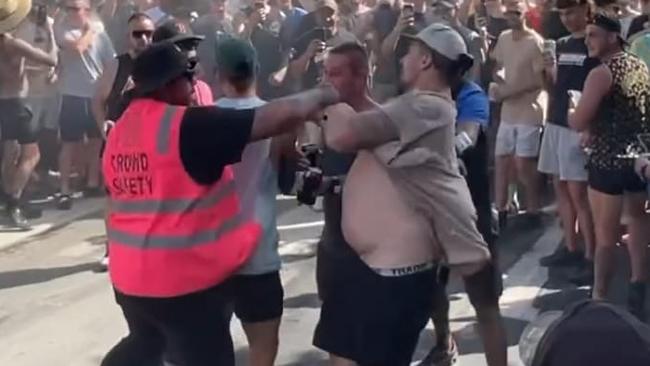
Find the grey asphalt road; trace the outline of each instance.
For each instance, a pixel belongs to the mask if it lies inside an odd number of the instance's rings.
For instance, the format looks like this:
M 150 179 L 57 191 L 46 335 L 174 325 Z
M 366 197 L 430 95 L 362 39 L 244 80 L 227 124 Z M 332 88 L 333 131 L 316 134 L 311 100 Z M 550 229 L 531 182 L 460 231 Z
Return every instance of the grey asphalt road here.
M 103 354 L 127 332 L 119 308 L 115 305 L 106 273 L 95 273 L 97 260 L 103 252 L 104 230 L 100 214 L 95 214 L 30 239 L 22 244 L 0 251 L 0 365 L 25 366 L 98 366 Z M 280 352 L 277 365 L 325 365 L 326 355 L 311 346 L 312 333 L 319 315 L 319 303 L 315 287 L 314 274 L 316 242 L 322 227 L 322 215 L 304 207 L 297 207 L 294 200 L 279 200 L 281 214 L 278 223 L 282 240 L 280 248 L 284 264 L 282 275 L 285 291 L 285 312 L 282 323 Z M 515 357 L 520 333 L 537 312 L 534 301 L 547 278 L 547 272 L 536 265 L 537 260 L 554 249 L 559 239 L 559 231 L 549 216 L 542 227 L 528 227 L 514 220 L 513 228 L 504 234 L 500 241 L 506 288 L 502 301 L 514 365 L 518 364 Z M 450 287 L 452 302 L 452 328 L 459 343 L 461 354 L 460 365 L 484 365 L 481 349 L 473 324 L 474 314 L 459 282 L 456 278 Z M 238 322 L 233 319 L 232 326 L 239 366 L 247 364 L 246 342 Z M 413 360 L 422 358 L 435 339 L 430 325 L 423 333 Z

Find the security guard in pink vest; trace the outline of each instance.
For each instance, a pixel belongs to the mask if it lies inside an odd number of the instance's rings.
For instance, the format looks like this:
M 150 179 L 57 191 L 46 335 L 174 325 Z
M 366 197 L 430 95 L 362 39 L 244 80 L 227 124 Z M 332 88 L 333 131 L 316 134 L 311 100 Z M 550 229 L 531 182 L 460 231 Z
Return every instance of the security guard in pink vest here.
M 165 42 L 149 47 L 135 61 L 133 72 L 137 95 L 109 135 L 103 160 L 103 170 L 109 194 L 108 238 L 110 250 L 110 274 L 117 300 L 126 318 L 130 334 L 111 350 L 102 362 L 102 366 L 159 366 L 165 353 L 180 366 L 234 366 L 234 352 L 229 330 L 229 313 L 222 283 L 248 259 L 261 232 L 258 224 L 241 218 L 230 164 L 238 162 L 246 144 L 291 130 L 315 112 L 337 101 L 338 96 L 332 88 L 324 87 L 275 101 L 255 110 L 233 110 L 214 107 L 188 107 L 192 100 L 195 64 L 173 43 Z

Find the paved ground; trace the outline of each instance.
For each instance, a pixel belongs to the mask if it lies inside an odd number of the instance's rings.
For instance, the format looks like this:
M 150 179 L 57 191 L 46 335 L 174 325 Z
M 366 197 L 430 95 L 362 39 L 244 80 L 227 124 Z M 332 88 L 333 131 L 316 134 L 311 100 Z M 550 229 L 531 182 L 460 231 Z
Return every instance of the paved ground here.
M 118 308 L 114 303 L 106 274 L 96 273 L 96 261 L 103 252 L 104 237 L 99 202 L 87 202 L 87 211 L 97 211 L 68 224 L 62 219 L 42 229 L 37 236 L 11 237 L 0 234 L 0 246 L 19 243 L 0 251 L 0 365 L 25 366 L 85 366 L 98 365 L 102 356 L 125 332 L 125 326 Z M 278 225 L 282 236 L 281 251 L 284 263 L 282 276 L 285 287 L 285 311 L 281 332 L 281 348 L 277 365 L 324 365 L 325 355 L 311 346 L 311 336 L 320 311 L 314 283 L 315 243 L 321 228 L 321 215 L 305 207 L 296 207 L 293 200 L 280 200 L 281 214 Z M 569 300 L 585 295 L 564 286 L 563 292 L 544 292 L 541 304 L 534 301 L 546 282 L 549 273 L 537 265 L 538 258 L 553 251 L 560 238 L 560 232 L 549 216 L 543 227 L 531 228 L 515 221 L 512 228 L 500 239 L 506 288 L 502 303 L 509 335 L 513 365 L 519 365 L 517 344 L 522 329 L 538 312 L 534 305 L 544 308 L 560 308 Z M 460 284 L 455 279 L 450 289 L 452 300 L 452 327 L 460 345 L 461 365 L 485 365 L 473 323 L 474 315 Z M 237 321 L 233 319 L 233 332 L 237 350 L 238 365 L 246 365 L 246 343 Z M 428 327 L 423 333 L 414 359 L 421 359 L 433 341 L 433 331 Z M 50 221 L 51 213 L 43 221 Z

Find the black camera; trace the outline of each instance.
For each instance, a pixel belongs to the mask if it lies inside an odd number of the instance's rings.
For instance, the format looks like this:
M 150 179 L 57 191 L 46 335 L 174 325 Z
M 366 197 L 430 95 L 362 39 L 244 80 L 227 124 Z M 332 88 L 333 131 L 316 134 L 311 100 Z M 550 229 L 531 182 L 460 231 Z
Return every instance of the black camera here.
M 322 170 L 320 168 L 320 160 L 322 153 L 321 149 L 316 144 L 307 144 L 300 147 L 308 163 L 308 168 L 304 171 L 299 173 L 301 182 L 298 186 L 297 191 L 297 199 L 299 203 L 310 205 L 314 205 L 321 189 L 323 178 Z

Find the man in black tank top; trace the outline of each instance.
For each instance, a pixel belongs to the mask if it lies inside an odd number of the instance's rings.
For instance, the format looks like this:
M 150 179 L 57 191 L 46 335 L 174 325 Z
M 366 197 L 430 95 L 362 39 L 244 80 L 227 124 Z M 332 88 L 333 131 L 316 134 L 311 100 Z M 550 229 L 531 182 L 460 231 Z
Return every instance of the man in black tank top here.
M 556 6 L 565 27 L 572 35 L 558 39 L 555 52 L 547 51 L 545 56 L 547 83 L 550 91 L 546 124 L 541 146 L 538 170 L 543 173 L 552 175 L 559 213 L 564 233 L 564 243 L 552 254 L 539 260 L 542 266 L 558 266 L 577 265 L 583 268 L 571 281 L 579 285 L 590 284 L 593 280 L 593 266 L 594 234 L 592 215 L 587 196 L 587 171 L 586 166 L 587 156 L 581 147 L 581 141 L 584 135 L 569 127 L 567 117 L 570 101 L 570 93 L 582 92 L 584 83 L 590 71 L 600 64 L 599 60 L 589 56 L 585 40 L 585 32 L 589 15 L 589 4 L 587 0 L 557 0 Z M 579 225 L 584 245 L 579 245 L 576 221 Z
M 568 120 L 570 126 L 580 131 L 588 132 L 590 136 L 588 159 L 587 163 L 589 199 L 593 211 L 596 242 L 593 299 L 606 301 L 610 279 L 614 268 L 615 251 L 620 237 L 620 223 L 625 201 L 625 221 L 629 237 L 626 247 L 630 256 L 631 268 L 630 287 L 628 293 L 628 309 L 643 321 L 645 314 L 646 282 L 648 277 L 647 260 L 647 240 L 650 235 L 649 228 L 650 221 L 645 211 L 646 185 L 634 172 L 634 159 L 627 156 L 629 148 L 639 151 L 639 135 L 650 133 L 650 76 L 646 64 L 634 55 L 624 51 L 624 41 L 620 34 L 621 26 L 618 20 L 597 14 L 587 28 L 586 42 L 590 56 L 599 58 L 602 64 L 591 71 L 586 79 L 581 97 L 575 109 L 570 110 Z
M 155 27 L 153 20 L 147 15 L 143 13 L 136 13 L 128 19 L 129 51 L 116 57 L 113 61 L 106 66 L 98 84 L 92 105 L 92 111 L 101 132 L 105 136 L 109 129 L 120 117 L 128 105 L 129 99 L 124 94 L 134 86 L 131 76 L 134 61 L 137 55 L 150 45 Z M 100 261 L 101 269 L 106 270 L 108 265 L 108 251 Z
M 150 44 L 155 27 L 154 23 L 150 17 L 143 13 L 136 13 L 129 18 L 128 25 L 129 48 L 128 52 L 117 56 L 104 70 L 99 82 L 93 102 L 93 114 L 97 122 L 100 126 L 100 130 L 104 131 L 117 121 L 126 107 L 127 101 L 122 97 L 124 92 L 132 88 L 131 73 L 132 68 L 135 57 Z

